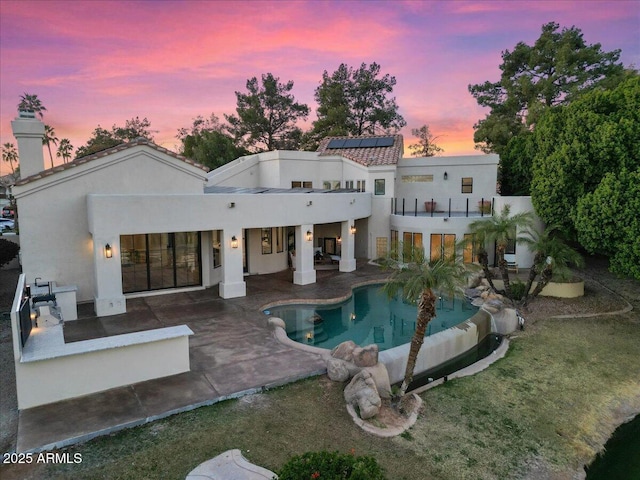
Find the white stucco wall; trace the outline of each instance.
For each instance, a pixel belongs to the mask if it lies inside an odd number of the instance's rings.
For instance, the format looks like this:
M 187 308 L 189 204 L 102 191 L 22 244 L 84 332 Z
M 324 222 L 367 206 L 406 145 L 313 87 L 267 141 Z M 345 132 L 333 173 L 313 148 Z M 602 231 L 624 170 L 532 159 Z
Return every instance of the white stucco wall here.
M 402 199 L 405 198 L 405 211 L 414 211 L 415 202 L 417 198 L 419 212 L 425 212 L 424 202 L 433 199 L 437 204 L 437 210 L 448 211 L 450 197 L 452 211 L 466 211 L 466 200 L 469 199 L 469 211 L 478 211 L 478 203 L 482 198 L 489 199 L 496 194 L 497 167 L 499 159 L 498 155 L 475 155 L 467 156 L 404 158 L 399 161 L 396 176 L 396 187 L 395 196 L 398 200 L 398 210 L 401 210 Z M 411 175 L 433 175 L 433 182 L 413 182 L 403 181 L 403 177 Z M 462 177 L 473 177 L 473 193 L 462 193 Z M 447 179 L 443 179 L 446 171 Z
M 59 285 L 72 284 L 78 285 L 78 301 L 93 299 L 95 287 L 94 274 L 94 251 L 87 209 L 87 195 L 99 193 L 111 194 L 154 193 L 170 196 L 177 193 L 201 193 L 205 179 L 204 171 L 145 146 L 137 146 L 56 173 L 14 188 L 20 214 L 20 227 L 23 270 L 29 283 L 37 277 L 56 281 Z M 133 205 L 129 202 L 110 207 L 119 224 L 136 224 L 138 219 L 130 217 L 129 212 Z M 171 201 L 164 204 L 165 210 L 157 212 L 158 217 L 177 216 Z M 165 222 L 162 231 L 176 231 L 170 222 Z M 113 239 L 103 237 L 95 240 L 107 243 Z M 138 233 L 122 227 L 120 233 Z

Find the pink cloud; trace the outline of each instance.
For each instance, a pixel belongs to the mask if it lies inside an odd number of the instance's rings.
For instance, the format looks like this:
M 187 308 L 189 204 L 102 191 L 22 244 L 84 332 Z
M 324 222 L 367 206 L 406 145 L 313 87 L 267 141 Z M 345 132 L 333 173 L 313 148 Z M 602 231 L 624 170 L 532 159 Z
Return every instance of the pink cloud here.
M 83 145 L 97 124 L 107 128 L 137 115 L 150 118 L 157 142 L 173 149 L 176 129 L 189 125 L 196 115 L 233 113 L 236 100 L 234 91 L 244 91 L 246 79 L 271 71 L 283 81 L 294 80 L 294 95 L 313 109 L 305 127 L 316 118 L 314 95 L 324 69 L 331 73 L 343 62 L 352 66 L 375 61 L 398 79 L 394 95 L 409 125 L 403 132 L 410 143 L 410 128 L 427 123 L 443 140 L 447 154 L 473 153 L 473 124 L 486 114 L 467 91 L 467 84 L 499 79 L 500 51 L 513 48 L 518 41 L 535 42 L 542 24 L 552 20 L 582 28 L 587 43 L 602 42 L 604 50 L 623 48 L 624 63 L 640 63 L 637 1 L 601 2 L 481 2 L 477 1 L 435 2 L 280 1 L 266 2 L 143 1 L 60 1 L 2 0 L 0 27 L 0 142 L 14 141 L 9 126 L 21 93 L 37 93 L 49 110 L 44 120 L 54 126 L 60 138 L 69 137 L 75 146 Z

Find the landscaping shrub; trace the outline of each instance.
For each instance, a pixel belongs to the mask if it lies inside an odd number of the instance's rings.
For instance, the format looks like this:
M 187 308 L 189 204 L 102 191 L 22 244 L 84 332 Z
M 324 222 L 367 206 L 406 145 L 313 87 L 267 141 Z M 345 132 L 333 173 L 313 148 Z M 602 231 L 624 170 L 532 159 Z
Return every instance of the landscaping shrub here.
M 1 267 L 13 260 L 17 255 L 19 251 L 19 245 L 13 242 L 0 238 L 0 267 Z
M 351 454 L 343 454 L 336 452 L 319 451 L 321 452 L 308 452 L 302 455 L 293 457 L 283 466 L 278 474 L 279 480 L 302 480 L 313 479 L 352 480 L 382 480 L 386 478 L 383 473 L 375 458 L 368 456 L 357 457 Z
M 511 285 L 511 292 L 512 300 L 517 301 L 521 300 L 524 297 L 525 293 L 526 285 L 524 282 L 518 281 L 512 281 L 510 287 Z

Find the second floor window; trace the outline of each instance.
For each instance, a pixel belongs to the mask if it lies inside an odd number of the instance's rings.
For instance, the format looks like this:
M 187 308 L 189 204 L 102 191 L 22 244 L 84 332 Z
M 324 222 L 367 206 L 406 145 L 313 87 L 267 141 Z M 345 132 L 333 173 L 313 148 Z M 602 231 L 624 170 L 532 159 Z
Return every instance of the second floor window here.
M 471 177 L 462 177 L 462 188 L 461 192 L 464 193 L 473 193 L 473 178 Z

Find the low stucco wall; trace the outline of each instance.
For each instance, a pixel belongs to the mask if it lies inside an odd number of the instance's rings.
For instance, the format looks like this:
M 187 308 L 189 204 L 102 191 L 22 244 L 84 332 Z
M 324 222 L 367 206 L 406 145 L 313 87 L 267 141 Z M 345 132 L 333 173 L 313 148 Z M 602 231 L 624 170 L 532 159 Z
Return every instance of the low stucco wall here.
M 87 349 L 87 351 L 35 361 L 21 361 L 16 364 L 16 374 L 18 409 L 24 409 L 152 379 L 181 373 L 189 371 L 188 336 L 184 334 L 177 337 L 145 343 L 135 343 L 136 338 L 126 338 L 121 340 L 132 343 L 118 347 L 104 349 L 90 350 L 97 345 L 87 345 L 87 342 L 96 342 L 100 339 L 76 342 L 78 349 Z
M 468 320 L 456 326 L 425 338 L 417 359 L 414 374 L 417 374 L 439 365 L 463 353 L 477 345 L 480 340 L 495 328 L 492 324 L 492 318 L 488 312 L 481 310 Z M 379 361 L 385 365 L 389 374 L 390 383 L 394 384 L 403 380 L 410 348 L 410 344 L 406 344 L 379 352 Z
M 57 317 L 50 315 L 48 308 L 40 310 L 42 314 L 34 326 L 24 346 L 20 340 L 19 309 L 24 299 L 25 274 L 20 274 L 11 312 L 12 332 L 18 408 L 25 409 L 152 379 L 182 373 L 190 370 L 189 350 L 189 336 L 194 333 L 186 326 L 182 325 L 69 343 L 64 342 L 63 325 Z
M 584 281 L 580 280 L 581 281 L 563 283 L 555 282 L 551 282 L 540 292 L 540 296 L 546 296 L 560 298 L 575 298 L 584 296 Z M 504 289 L 504 284 L 502 280 L 492 280 L 497 289 Z M 539 282 L 533 282 L 530 291 L 533 291 Z

